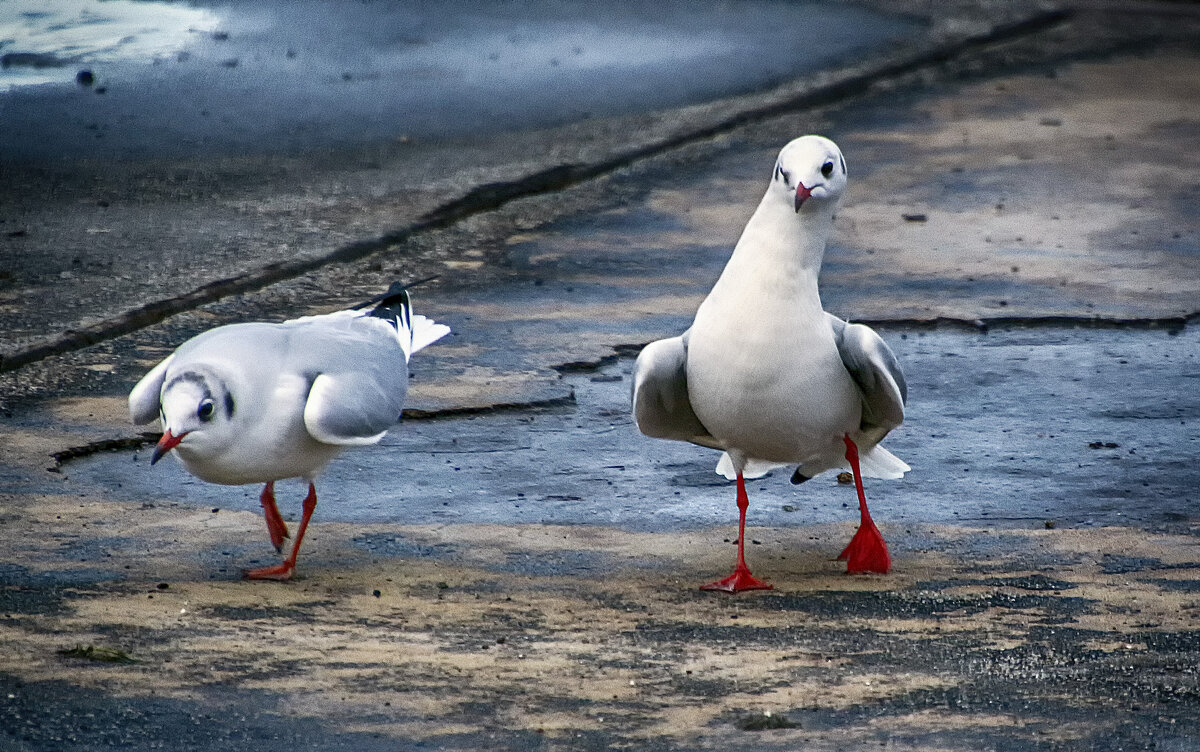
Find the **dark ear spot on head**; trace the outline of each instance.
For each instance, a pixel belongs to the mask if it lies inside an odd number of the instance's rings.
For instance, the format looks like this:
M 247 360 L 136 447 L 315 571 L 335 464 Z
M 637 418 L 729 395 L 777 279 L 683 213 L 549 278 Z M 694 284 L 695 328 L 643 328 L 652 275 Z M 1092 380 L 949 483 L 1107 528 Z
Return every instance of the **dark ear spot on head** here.
M 234 412 L 235 404 L 232 396 L 229 392 L 225 392 L 224 397 L 224 406 L 227 418 L 232 418 Z

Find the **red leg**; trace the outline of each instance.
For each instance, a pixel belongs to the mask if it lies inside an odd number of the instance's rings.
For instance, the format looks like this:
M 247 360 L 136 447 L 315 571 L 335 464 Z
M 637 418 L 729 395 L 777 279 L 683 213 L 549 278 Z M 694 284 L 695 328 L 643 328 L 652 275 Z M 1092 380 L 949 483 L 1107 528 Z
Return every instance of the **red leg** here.
M 290 555 L 285 561 L 278 565 L 252 570 L 243 570 L 243 576 L 247 579 L 262 579 L 285 580 L 290 579 L 294 571 L 299 550 L 311 517 L 316 506 L 317 500 L 315 486 L 310 483 L 308 494 L 304 500 L 302 517 Z
M 713 590 L 734 593 L 747 590 L 772 589 L 772 585 L 756 579 L 751 573 L 745 562 L 744 554 L 745 528 L 745 522 L 746 512 L 749 504 L 743 476 L 739 471 L 737 478 L 737 505 L 739 509 L 739 532 L 737 558 L 735 569 L 731 575 L 721 580 L 700 586 L 701 590 Z
M 861 573 L 870 572 L 884 574 L 889 573 L 891 566 L 890 555 L 883 537 L 870 516 L 862 484 L 858 450 L 854 442 L 847 436 L 843 438 L 846 446 L 846 458 L 851 465 L 859 499 L 861 519 L 860 526 L 850 542 L 837 559 L 847 561 L 847 573 Z
M 260 501 L 264 511 L 264 515 L 272 543 L 277 553 L 282 551 L 283 540 L 290 536 L 287 527 L 276 505 L 273 488 L 273 482 L 267 482 L 260 497 Z

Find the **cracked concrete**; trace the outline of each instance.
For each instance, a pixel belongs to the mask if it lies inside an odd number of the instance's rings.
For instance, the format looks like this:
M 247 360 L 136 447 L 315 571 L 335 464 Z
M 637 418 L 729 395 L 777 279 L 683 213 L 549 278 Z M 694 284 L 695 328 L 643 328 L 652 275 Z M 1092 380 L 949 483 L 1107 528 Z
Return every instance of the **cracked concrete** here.
M 759 118 L 578 183 L 513 200 L 303 276 L 199 306 L 154 325 L 0 375 L 4 407 L 0 576 L 0 715 L 16 749 L 151 747 L 168 739 L 181 749 L 261 748 L 716 749 L 1190 749 L 1200 732 L 1195 667 L 1197 401 L 1195 161 L 1198 31 L 1190 6 L 1138 3 L 1080 7 L 1062 24 L 874 83 L 839 100 Z M 725 600 L 693 589 L 729 565 L 735 509 L 707 450 L 638 438 L 622 405 L 628 359 L 643 342 L 684 328 L 752 209 L 779 144 L 806 130 L 831 134 L 846 151 L 852 179 L 822 280 L 828 309 L 879 324 L 914 382 L 909 420 L 887 443 L 915 468 L 906 480 L 867 487 L 898 564 L 891 576 L 846 578 L 831 559 L 852 531 L 845 488 L 823 477 L 796 490 L 777 476 L 751 486 L 751 557 L 778 590 Z M 205 487 L 128 449 L 56 462 L 52 454 L 95 441 L 137 439 L 124 414 L 123 393 L 144 370 L 187 336 L 216 323 L 328 310 L 372 296 L 395 277 L 444 276 L 415 296 L 419 310 L 454 325 L 457 335 L 417 357 L 410 417 L 376 449 L 344 455 L 331 468 L 295 583 L 241 583 L 238 568 L 272 558 L 252 489 Z M 557 149 L 603 156 L 595 135 L 607 126 L 649 141 L 701 112 L 729 115 L 730 101 L 561 129 Z M 378 235 L 389 200 L 347 190 L 308 232 L 331 249 Z M 930 29 L 977 33 L 996 9 L 963 2 Z M 94 664 L 56 652 L 80 643 L 122 649 L 138 663 Z M 505 180 L 549 165 L 523 158 L 487 174 Z M 15 301 L 12 319 L 34 331 L 37 318 Z M 265 173 L 259 187 L 264 202 L 283 173 Z M 442 184 L 422 212 L 457 195 Z M 533 148 L 547 133 L 506 136 Z M 317 165 L 335 181 L 355 167 Z
M 414 234 L 496 206 L 510 198 L 595 177 L 654 154 L 811 101 L 841 97 L 953 53 L 1057 23 L 1063 15 L 1023 3 L 997 8 L 964 3 L 926 21 L 929 27 L 907 39 L 876 45 L 869 62 L 833 65 L 761 92 L 678 108 L 577 121 L 565 127 L 475 132 L 471 138 L 375 140 L 360 148 L 333 148 L 321 141 L 302 156 L 218 156 L 198 161 L 78 161 L 63 170 L 50 162 L 12 160 L 5 198 L 8 244 L 7 306 L 0 307 L 4 327 L 2 371 L 52 354 L 90 345 L 220 297 L 256 290 L 325 265 L 384 251 L 406 253 L 404 241 Z M 61 312 L 43 303 L 60 295 L 64 279 L 71 292 L 71 323 L 61 328 Z M 30 269 L 15 260 L 34 252 L 47 261 L 40 269 Z M 96 235 L 104 236 L 104 254 L 92 251 Z M 464 269 L 474 262 L 446 259 Z M 58 319 L 39 314 L 47 309 L 56 311 Z M 54 337 L 45 332 L 68 329 Z

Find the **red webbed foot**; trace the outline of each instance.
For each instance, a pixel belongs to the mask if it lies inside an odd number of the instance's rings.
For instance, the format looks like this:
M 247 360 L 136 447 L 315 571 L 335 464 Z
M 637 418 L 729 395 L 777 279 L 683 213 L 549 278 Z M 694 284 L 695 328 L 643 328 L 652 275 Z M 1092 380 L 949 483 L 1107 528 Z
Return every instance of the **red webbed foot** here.
M 300 547 L 303 541 L 308 524 L 315 509 L 317 501 L 315 487 L 310 481 L 308 494 L 303 502 L 303 512 L 290 555 L 286 560 L 278 565 L 250 570 L 243 570 L 244 579 L 263 580 L 276 580 L 281 581 L 288 580 L 293 576 Z M 266 499 L 273 484 L 268 483 L 263 493 L 264 509 L 269 508 Z M 269 512 L 266 514 L 273 539 L 275 528 L 271 526 L 270 521 L 272 516 Z M 275 508 L 273 492 L 270 496 L 270 509 Z M 278 524 L 283 525 L 281 518 Z M 286 536 L 286 526 L 283 531 Z M 276 509 L 275 516 L 279 515 Z
M 773 589 L 773 585 L 755 578 L 747 567 L 739 565 L 730 576 L 720 580 L 700 586 L 700 590 L 734 593 L 751 590 L 766 590 Z
M 852 574 L 867 573 L 887 574 L 891 567 L 891 559 L 886 543 L 874 522 L 868 517 L 862 523 L 850 542 L 837 558 L 847 562 L 847 572 Z
M 844 442 L 846 449 L 846 458 L 851 465 L 857 493 L 859 499 L 861 520 L 859 528 L 847 546 L 837 558 L 847 562 L 847 573 L 853 574 L 868 573 L 886 574 L 890 571 L 891 561 L 887 546 L 880 532 L 870 516 L 863 488 L 857 445 L 846 435 Z
M 285 581 L 290 579 L 294 573 L 295 567 L 294 563 L 290 561 L 286 561 L 282 563 L 273 566 L 249 570 L 243 570 L 242 574 L 244 579 Z
M 753 576 L 745 562 L 744 552 L 745 528 L 746 511 L 749 503 L 745 487 L 743 474 L 739 471 L 737 475 L 737 504 L 739 511 L 739 537 L 737 543 L 737 555 L 734 573 L 722 580 L 699 586 L 701 590 L 717 591 L 735 593 L 750 590 L 774 589 L 772 585 L 759 580 Z

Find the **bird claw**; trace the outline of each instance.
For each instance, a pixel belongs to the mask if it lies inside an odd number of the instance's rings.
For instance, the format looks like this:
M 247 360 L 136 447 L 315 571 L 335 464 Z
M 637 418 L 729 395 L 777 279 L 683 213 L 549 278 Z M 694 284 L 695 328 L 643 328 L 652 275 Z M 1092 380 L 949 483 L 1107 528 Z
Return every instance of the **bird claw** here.
M 849 543 L 836 559 L 847 562 L 847 573 L 851 574 L 870 573 L 887 574 L 891 567 L 891 559 L 886 543 L 874 522 L 868 516 L 861 524 Z
M 257 580 L 266 580 L 285 581 L 291 579 L 294 572 L 295 566 L 293 562 L 284 562 L 277 565 L 263 568 L 248 570 L 243 570 L 242 574 L 244 579 Z
M 281 534 L 277 534 L 275 529 L 271 527 L 270 532 L 271 542 L 275 549 L 276 553 L 282 554 L 284 540 L 290 537 L 286 527 Z
M 743 566 L 738 566 L 730 576 L 720 580 L 700 586 L 700 590 L 734 593 L 750 590 L 766 590 L 773 589 L 773 585 L 759 580 L 752 575 L 749 569 Z

